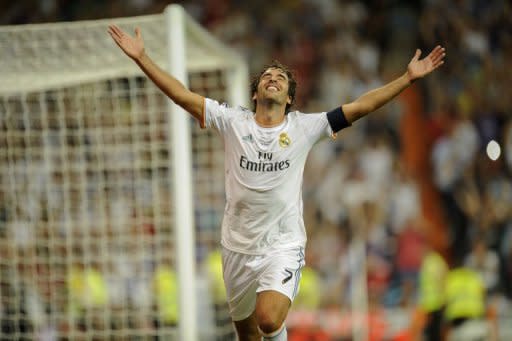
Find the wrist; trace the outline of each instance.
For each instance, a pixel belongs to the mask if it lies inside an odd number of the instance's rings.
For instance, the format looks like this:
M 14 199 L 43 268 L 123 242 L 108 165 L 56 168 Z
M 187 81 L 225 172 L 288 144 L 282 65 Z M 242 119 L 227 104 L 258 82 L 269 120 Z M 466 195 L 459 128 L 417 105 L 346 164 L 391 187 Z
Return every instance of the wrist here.
M 417 78 L 415 78 L 408 72 L 410 71 L 406 71 L 404 75 L 402 76 L 404 77 L 406 82 L 407 82 L 407 85 L 411 85 Z
M 144 61 L 147 57 L 146 52 L 145 54 L 145 50 L 143 50 L 138 56 L 134 56 L 133 59 L 137 64 L 140 64 L 144 62 Z

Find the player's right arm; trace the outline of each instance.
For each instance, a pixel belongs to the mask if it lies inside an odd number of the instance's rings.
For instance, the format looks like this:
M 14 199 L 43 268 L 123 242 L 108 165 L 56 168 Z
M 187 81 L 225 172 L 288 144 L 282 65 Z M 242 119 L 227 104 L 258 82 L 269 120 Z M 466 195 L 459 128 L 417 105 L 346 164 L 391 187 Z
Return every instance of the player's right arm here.
M 155 64 L 145 52 L 143 39 L 139 28 L 135 28 L 135 38 L 129 35 L 115 25 L 109 25 L 108 31 L 115 42 L 123 51 L 128 56 L 135 61 L 141 69 L 170 99 L 192 115 L 202 124 L 203 120 L 204 98 L 186 88 L 182 83 Z

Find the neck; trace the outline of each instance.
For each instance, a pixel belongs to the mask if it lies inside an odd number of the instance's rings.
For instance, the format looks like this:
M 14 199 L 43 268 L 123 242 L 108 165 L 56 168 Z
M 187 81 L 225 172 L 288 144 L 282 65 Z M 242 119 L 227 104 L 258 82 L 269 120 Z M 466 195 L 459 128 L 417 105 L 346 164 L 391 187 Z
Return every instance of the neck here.
M 258 104 L 256 110 L 255 117 L 256 123 L 262 127 L 272 127 L 276 126 L 280 124 L 284 121 L 285 117 L 285 106 L 275 105 L 266 105 Z

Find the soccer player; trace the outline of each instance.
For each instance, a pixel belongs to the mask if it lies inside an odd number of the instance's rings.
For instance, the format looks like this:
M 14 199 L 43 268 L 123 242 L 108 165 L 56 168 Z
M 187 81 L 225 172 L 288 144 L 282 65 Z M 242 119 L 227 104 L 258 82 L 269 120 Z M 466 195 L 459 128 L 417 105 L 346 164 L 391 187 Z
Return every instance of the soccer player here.
M 215 128 L 224 139 L 226 207 L 222 224 L 222 246 L 223 274 L 231 316 L 240 340 L 287 340 L 284 322 L 291 304 L 297 292 L 302 268 L 304 264 L 304 251 L 306 236 L 302 212 L 302 202 L 301 191 L 304 165 L 309 151 L 318 140 L 326 136 L 335 137 L 337 132 L 390 101 L 414 81 L 428 74 L 443 64 L 445 49 L 437 45 L 425 59 L 420 59 L 421 51 L 417 50 L 405 73 L 393 81 L 363 95 L 353 102 L 341 105 L 327 112 L 307 114 L 289 110 L 295 99 L 296 81 L 285 65 L 274 63 L 264 68 L 252 83 L 251 92 L 256 112 L 240 107 L 231 107 L 190 91 L 183 84 L 156 65 L 146 53 L 140 29 L 136 28 L 134 38 L 115 25 L 110 25 L 108 31 L 116 43 L 169 98 L 197 119 L 202 128 Z

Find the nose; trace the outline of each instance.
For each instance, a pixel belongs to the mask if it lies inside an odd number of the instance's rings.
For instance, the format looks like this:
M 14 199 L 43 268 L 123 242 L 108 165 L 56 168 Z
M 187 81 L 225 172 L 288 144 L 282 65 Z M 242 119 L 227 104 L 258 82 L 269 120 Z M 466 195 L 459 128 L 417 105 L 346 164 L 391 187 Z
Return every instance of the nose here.
M 272 84 L 278 86 L 280 83 L 280 79 L 276 76 L 274 76 L 269 79 L 268 84 Z

